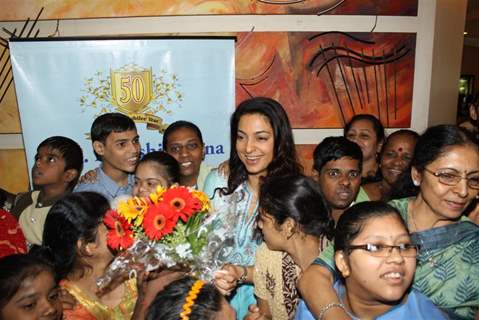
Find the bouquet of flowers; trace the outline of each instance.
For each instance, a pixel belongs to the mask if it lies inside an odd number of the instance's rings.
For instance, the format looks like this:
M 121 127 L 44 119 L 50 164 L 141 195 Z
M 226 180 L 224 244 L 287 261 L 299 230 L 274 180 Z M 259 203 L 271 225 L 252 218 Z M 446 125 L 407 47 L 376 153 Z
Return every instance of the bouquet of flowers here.
M 122 251 L 109 266 L 105 274 L 96 281 L 100 290 L 108 286 L 115 277 L 121 274 L 135 272 L 133 266 L 142 265 L 145 270 L 149 271 L 161 268 L 169 268 L 177 265 L 187 267 L 192 273 L 205 279 L 211 279 L 215 271 L 219 269 L 224 262 L 221 258 L 228 242 L 227 235 L 231 233 L 223 227 L 215 228 L 214 217 L 210 213 L 211 207 L 207 196 L 202 192 L 186 187 L 175 185 L 167 189 L 160 187 L 147 198 L 132 197 L 119 202 L 116 209 L 109 210 L 105 216 L 104 222 L 109 230 L 107 236 L 107 243 L 110 248 Z

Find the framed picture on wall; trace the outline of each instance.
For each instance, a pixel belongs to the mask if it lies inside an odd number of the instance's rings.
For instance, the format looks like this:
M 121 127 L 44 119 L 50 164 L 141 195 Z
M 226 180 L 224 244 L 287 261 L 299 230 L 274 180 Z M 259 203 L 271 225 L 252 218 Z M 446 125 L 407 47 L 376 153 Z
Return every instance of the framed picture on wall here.
M 459 94 L 461 95 L 468 96 L 473 94 L 474 90 L 474 84 L 475 76 L 473 75 L 461 75 L 459 81 Z
M 458 123 L 467 118 L 468 114 L 468 103 L 472 101 L 473 96 L 474 92 L 474 86 L 475 76 L 473 75 L 464 74 L 460 76 L 459 83 L 458 107 L 457 113 Z

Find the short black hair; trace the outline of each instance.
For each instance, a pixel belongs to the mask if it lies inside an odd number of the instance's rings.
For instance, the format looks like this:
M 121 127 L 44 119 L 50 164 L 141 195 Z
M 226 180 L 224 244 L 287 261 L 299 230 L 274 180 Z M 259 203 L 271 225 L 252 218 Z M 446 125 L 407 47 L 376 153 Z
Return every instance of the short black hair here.
M 190 276 L 186 276 L 169 284 L 165 289 L 159 292 L 156 296 L 154 300 L 150 305 L 145 320 L 176 320 L 180 318 L 180 314 L 183 310 L 183 306 L 192 287 L 195 283 L 196 279 Z M 212 283 L 205 283 L 201 288 L 191 308 L 192 310 L 189 316 L 189 320 L 211 320 L 216 319 L 216 315 L 221 309 L 221 303 L 222 295 Z
M 103 114 L 96 118 L 92 124 L 90 132 L 91 138 L 92 143 L 98 141 L 104 144 L 108 136 L 113 132 L 123 132 L 132 130 L 136 130 L 136 126 L 133 120 L 127 116 L 121 113 L 107 113 Z M 97 160 L 101 160 L 101 157 L 94 151 Z
M 43 271 L 50 272 L 55 279 L 55 274 L 52 266 L 42 259 L 30 253 L 28 254 L 14 254 L 0 258 L 0 311 L 9 302 L 22 285 L 23 281 L 31 277 L 35 277 Z
M 363 120 L 369 121 L 372 125 L 376 134 L 377 140 L 378 142 L 383 141 L 384 141 L 385 137 L 385 132 L 384 127 L 379 119 L 374 116 L 375 115 L 369 114 L 357 114 L 351 118 L 349 122 L 345 125 L 344 130 L 344 136 L 348 135 L 347 134 L 354 122 L 358 121 Z
M 479 147 L 473 135 L 466 130 L 455 125 L 437 125 L 428 128 L 419 138 L 415 147 L 413 159 L 410 165 L 422 173 L 427 165 L 433 162 L 450 150 L 450 148 L 457 146 L 470 146 L 478 151 L 479 151 Z
M 53 136 L 48 138 L 41 142 L 37 148 L 37 152 L 41 147 L 47 147 L 53 150 L 57 150 L 62 156 L 64 160 L 65 164 L 65 171 L 71 169 L 75 169 L 77 172 L 77 177 L 69 183 L 69 189 L 73 189 L 77 182 L 81 174 L 83 167 L 83 153 L 81 148 L 78 143 L 71 139 L 63 136 Z
M 174 122 L 168 126 L 163 134 L 162 143 L 163 150 L 167 151 L 166 150 L 168 141 L 168 137 L 174 132 L 179 129 L 185 128 L 190 129 L 195 132 L 195 133 L 198 137 L 202 145 L 203 144 L 204 144 L 202 135 L 201 131 L 198 126 L 191 122 L 183 120 L 179 120 L 179 121 Z
M 359 146 L 355 143 L 342 136 L 338 136 L 336 137 L 327 137 L 320 143 L 316 147 L 313 153 L 313 168 L 319 173 L 324 165 L 330 161 L 337 160 L 344 157 L 348 157 L 359 161 L 359 170 L 362 170 L 362 163 L 363 157 L 362 152 Z
M 335 229 L 334 246 L 335 251 L 348 250 L 348 248 L 352 242 L 359 234 L 368 220 L 374 218 L 392 215 L 397 217 L 407 231 L 407 227 L 398 210 L 385 202 L 379 201 L 365 201 L 354 205 L 345 210 L 339 219 Z
M 156 151 L 145 154 L 138 164 L 148 162 L 152 162 L 156 163 L 164 168 L 168 177 L 166 177 L 170 185 L 175 183 L 179 183 L 180 179 L 180 169 L 179 165 L 177 161 L 174 157 L 167 153 L 163 151 Z

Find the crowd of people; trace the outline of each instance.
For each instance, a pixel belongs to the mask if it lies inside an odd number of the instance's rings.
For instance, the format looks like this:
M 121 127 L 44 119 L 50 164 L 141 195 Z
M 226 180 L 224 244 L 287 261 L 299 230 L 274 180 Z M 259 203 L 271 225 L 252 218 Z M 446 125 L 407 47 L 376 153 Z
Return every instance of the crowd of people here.
M 66 137 L 49 137 L 38 146 L 32 173 L 34 190 L 13 196 L 3 192 L 0 215 L 0 320 L 45 319 L 133 319 L 137 320 L 210 319 L 280 320 L 299 319 L 474 319 L 479 317 L 479 207 L 479 145 L 474 134 L 454 125 L 436 125 L 419 134 L 411 130 L 398 130 L 387 136 L 381 122 L 372 115 L 357 114 L 345 126 L 343 136 L 328 137 L 319 142 L 314 151 L 311 177 L 305 176 L 297 155 L 290 122 L 283 107 L 274 99 L 258 97 L 243 101 L 235 110 L 230 119 L 231 150 L 228 160 L 215 169 L 204 164 L 205 146 L 201 131 L 195 124 L 183 120 L 172 123 L 163 134 L 163 150 L 140 155 L 140 139 L 134 121 L 124 114 L 108 112 L 95 119 L 91 128 L 92 147 L 101 166 L 83 174 L 83 154 L 79 144 Z M 118 253 L 108 247 L 104 216 L 119 197 L 130 196 L 146 198 L 160 186 L 167 188 L 175 184 L 204 191 L 210 198 L 215 226 L 234 226 L 233 241 L 228 244 L 226 263 L 210 283 L 177 270 L 140 270 L 136 276 L 118 280 L 118 285 L 99 291 L 97 281 Z

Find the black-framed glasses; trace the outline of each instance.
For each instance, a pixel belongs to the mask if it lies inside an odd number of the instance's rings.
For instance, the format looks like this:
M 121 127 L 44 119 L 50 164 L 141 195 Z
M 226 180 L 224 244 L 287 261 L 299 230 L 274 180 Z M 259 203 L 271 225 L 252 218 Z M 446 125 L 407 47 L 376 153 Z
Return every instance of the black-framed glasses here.
M 416 257 L 420 248 L 416 245 L 412 244 L 387 245 L 381 244 L 377 244 L 367 243 L 362 245 L 352 245 L 348 246 L 346 250 L 350 253 L 351 251 L 356 250 L 363 250 L 372 256 L 385 258 L 390 256 L 393 250 L 393 249 L 397 249 L 400 255 L 404 257 Z
M 438 178 L 439 182 L 445 185 L 452 186 L 456 185 L 463 179 L 465 179 L 469 188 L 474 189 L 479 189 L 479 175 L 470 177 L 466 176 L 465 177 L 456 172 L 446 171 L 436 171 L 436 172 L 426 168 L 424 168 L 425 171 L 433 175 Z

